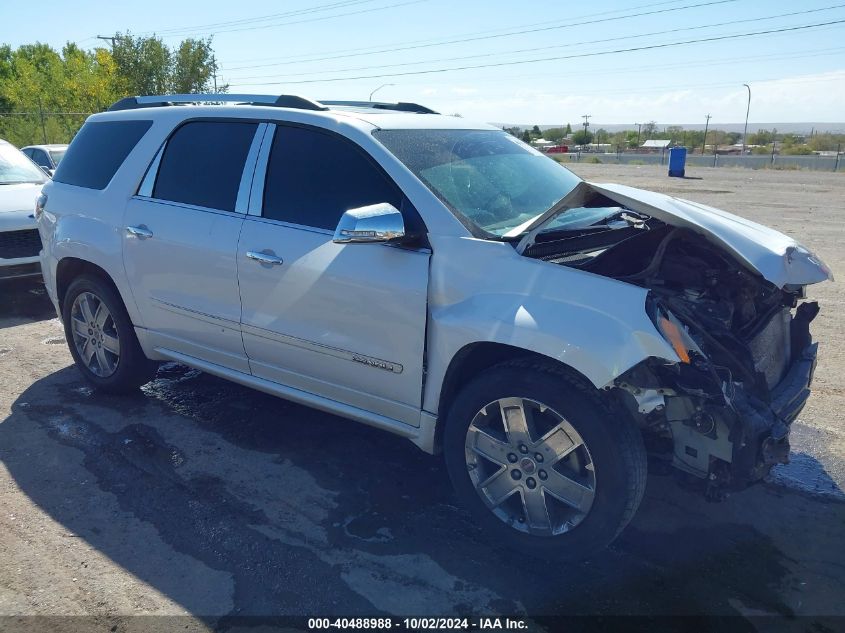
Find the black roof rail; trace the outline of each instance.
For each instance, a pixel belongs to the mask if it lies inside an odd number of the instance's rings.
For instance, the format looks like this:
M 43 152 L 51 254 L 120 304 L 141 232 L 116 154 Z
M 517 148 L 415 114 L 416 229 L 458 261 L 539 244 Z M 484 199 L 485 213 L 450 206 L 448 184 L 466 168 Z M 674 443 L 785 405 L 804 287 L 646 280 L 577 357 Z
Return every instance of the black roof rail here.
M 357 107 L 417 113 L 428 114 L 438 114 L 436 111 L 416 103 L 402 102 L 393 103 L 365 101 L 349 101 L 327 100 L 320 100 L 320 103 L 327 106 L 336 106 Z
M 156 95 L 127 97 L 116 102 L 109 107 L 107 111 L 114 111 L 140 108 L 190 104 L 195 103 L 211 103 L 230 102 L 254 105 L 260 105 L 320 111 L 329 109 L 325 106 L 308 98 L 295 95 L 223 94 L 175 94 L 171 95 Z

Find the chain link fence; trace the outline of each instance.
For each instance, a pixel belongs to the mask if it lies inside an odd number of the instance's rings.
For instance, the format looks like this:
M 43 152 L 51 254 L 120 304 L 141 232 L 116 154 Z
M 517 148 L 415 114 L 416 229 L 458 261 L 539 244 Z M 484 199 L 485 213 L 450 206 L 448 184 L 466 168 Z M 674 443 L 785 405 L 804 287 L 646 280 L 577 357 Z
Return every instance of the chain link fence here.
M 833 155 L 783 155 L 779 154 L 763 155 L 713 154 L 687 154 L 686 161 L 687 166 L 704 167 L 740 167 L 754 169 L 800 169 L 818 171 L 845 171 L 845 155 L 833 152 Z M 573 152 L 566 154 L 549 154 L 561 162 L 577 162 L 644 165 L 668 165 L 668 152 L 649 154 L 631 152 L 607 153 L 585 152 Z

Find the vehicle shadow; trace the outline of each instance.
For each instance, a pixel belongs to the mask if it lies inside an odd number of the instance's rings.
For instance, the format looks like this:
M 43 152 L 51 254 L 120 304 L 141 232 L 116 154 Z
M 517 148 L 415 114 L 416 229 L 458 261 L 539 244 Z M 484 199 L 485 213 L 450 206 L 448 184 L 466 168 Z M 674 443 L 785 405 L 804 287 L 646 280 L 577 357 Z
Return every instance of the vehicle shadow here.
M 92 393 L 71 366 L 35 382 L 15 401 L 10 415 L 0 423 L 0 459 L 23 494 L 71 535 L 76 536 L 192 614 L 204 617 L 394 613 L 444 615 L 490 613 L 545 615 L 695 615 L 713 617 L 759 614 L 790 617 L 803 613 L 838 613 L 845 554 L 839 547 L 845 505 L 774 486 L 759 486 L 714 505 L 678 487 L 671 478 L 651 477 L 640 512 L 621 537 L 610 549 L 581 564 L 539 560 L 514 553 L 489 540 L 455 504 L 441 459 L 426 455 L 400 438 L 256 392 L 171 363 L 136 396 L 120 397 Z M 813 596 L 800 596 L 794 578 L 814 578 Z M 741 619 L 739 629 L 755 630 Z
M 50 319 L 56 317 L 55 309 L 46 292 L 43 281 L 40 277 L 0 281 L 0 328 L 6 328 L 29 322 Z

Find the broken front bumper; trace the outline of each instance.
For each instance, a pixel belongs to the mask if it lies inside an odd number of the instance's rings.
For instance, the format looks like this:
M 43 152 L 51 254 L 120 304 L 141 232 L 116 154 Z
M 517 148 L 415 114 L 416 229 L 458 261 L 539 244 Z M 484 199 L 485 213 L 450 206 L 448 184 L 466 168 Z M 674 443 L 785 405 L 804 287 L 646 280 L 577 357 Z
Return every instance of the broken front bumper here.
M 733 403 L 739 423 L 734 428 L 731 483 L 740 487 L 761 479 L 766 475 L 775 463 L 788 463 L 790 426 L 803 409 L 811 393 L 810 388 L 817 361 L 818 343 L 811 343 L 799 354 L 794 356 L 792 364 L 783 378 L 771 391 L 769 403 L 764 403 L 740 391 L 736 392 Z

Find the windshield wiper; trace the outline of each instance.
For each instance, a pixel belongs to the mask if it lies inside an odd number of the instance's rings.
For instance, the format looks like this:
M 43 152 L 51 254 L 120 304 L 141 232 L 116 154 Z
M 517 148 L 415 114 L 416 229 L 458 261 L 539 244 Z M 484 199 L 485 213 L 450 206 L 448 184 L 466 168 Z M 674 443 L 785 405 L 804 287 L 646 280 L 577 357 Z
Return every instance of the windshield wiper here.
M 523 232 L 525 233 L 517 245 L 516 250 L 521 254 L 533 243 L 536 236 L 547 224 L 570 209 L 584 207 L 593 195 L 593 191 L 590 185 L 584 181 L 580 181 L 570 192 L 541 215 L 533 219 L 530 224 L 524 226 Z M 516 234 L 515 237 L 521 234 Z

